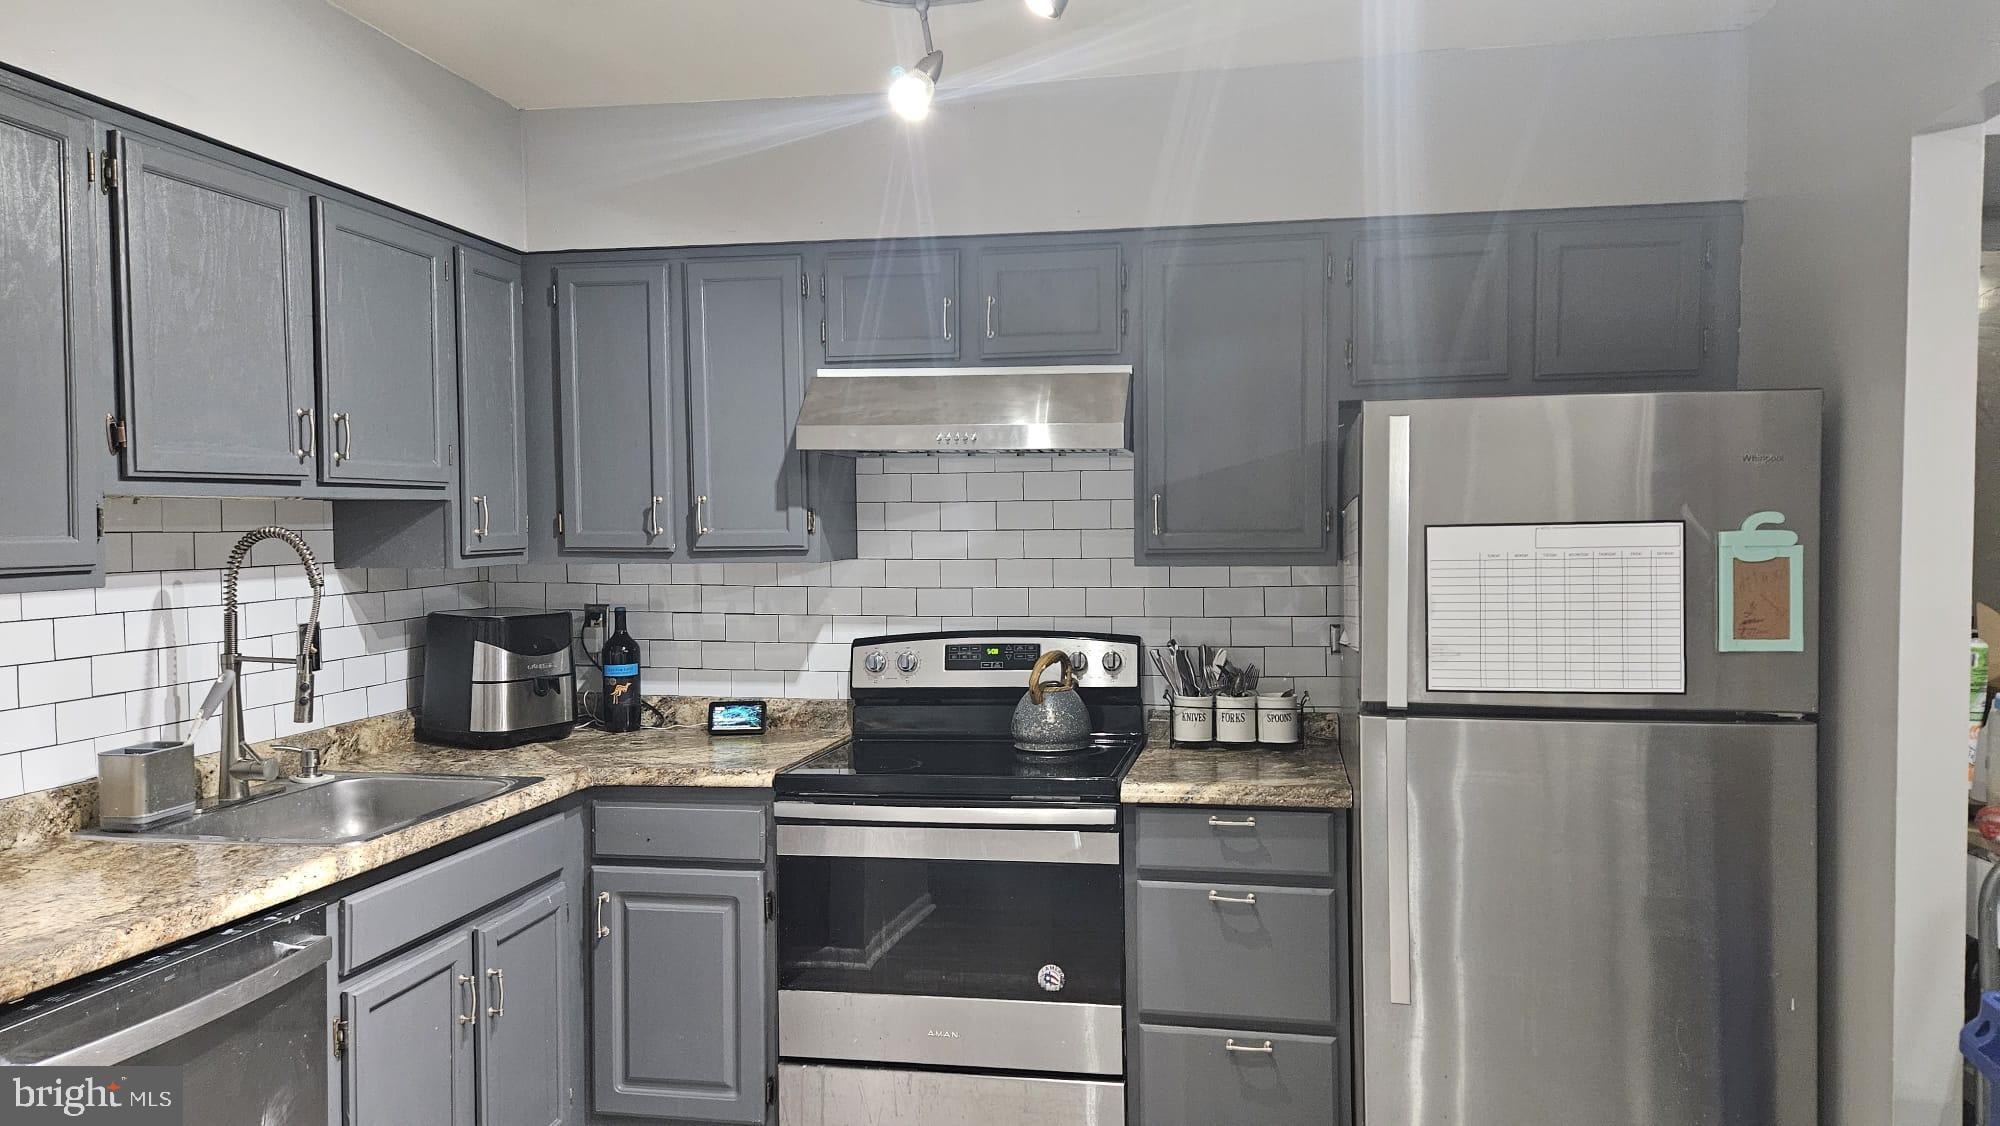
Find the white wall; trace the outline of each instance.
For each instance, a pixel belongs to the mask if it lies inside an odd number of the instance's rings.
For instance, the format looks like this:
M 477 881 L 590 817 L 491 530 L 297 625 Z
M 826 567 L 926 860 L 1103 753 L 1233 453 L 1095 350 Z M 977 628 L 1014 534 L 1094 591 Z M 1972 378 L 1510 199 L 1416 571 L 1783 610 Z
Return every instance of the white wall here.
M 1937 280 L 1956 261 L 1976 262 L 1974 244 L 1954 258 L 1940 255 L 1936 233 L 1919 231 L 1922 251 L 1912 254 L 1912 137 L 1981 116 L 1972 103 L 2000 76 L 2000 7 L 1987 0 L 1816 0 L 1787 0 L 1749 30 L 1749 153 L 1744 261 L 1742 379 L 1751 386 L 1820 386 L 1828 390 L 1822 661 L 1822 1121 L 1838 1124 L 1956 1123 L 1955 1013 L 1960 961 L 1952 952 L 1963 895 L 1955 788 L 1963 776 L 1963 730 L 1946 739 L 1963 683 L 1903 681 L 1964 660 L 1968 568 L 1955 536 L 1905 555 L 1902 537 L 1970 518 L 1970 448 L 1961 432 L 1971 411 L 1970 373 L 1937 366 L 1910 342 L 1911 300 L 1960 302 L 1928 323 L 1926 332 L 1973 317 L 1976 271 Z M 1925 189 L 1925 207 L 1961 206 L 1950 191 Z M 1935 440 L 1941 457 L 1905 450 Z M 1937 596 L 1902 600 L 1928 584 Z
M 0 0 L 0 61 L 512 246 L 522 245 L 525 224 L 520 113 L 321 0 L 199 0 L 193 4 L 155 0 Z
M 1744 39 L 1739 32 L 1561 46 L 1448 52 L 1204 74 L 1082 80 L 1011 89 L 995 85 L 954 95 L 952 73 L 932 119 L 914 129 L 887 115 L 879 96 L 529 112 L 526 117 L 530 249 L 550 249 L 983 233 L 1742 198 L 1745 162 Z

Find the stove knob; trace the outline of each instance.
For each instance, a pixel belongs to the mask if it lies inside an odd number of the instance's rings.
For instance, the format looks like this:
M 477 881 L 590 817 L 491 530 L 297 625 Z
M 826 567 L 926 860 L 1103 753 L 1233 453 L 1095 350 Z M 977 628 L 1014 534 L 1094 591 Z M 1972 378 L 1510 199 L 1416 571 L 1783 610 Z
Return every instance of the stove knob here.
M 873 651 L 868 654 L 864 661 L 864 667 L 869 674 L 879 675 L 886 669 L 886 659 L 880 651 Z
M 906 675 L 913 673 L 917 670 L 919 662 L 915 652 L 904 651 L 898 655 L 897 664 L 900 671 Z
M 1123 659 L 1119 652 L 1115 650 L 1105 652 L 1102 661 L 1102 666 L 1105 672 L 1115 674 L 1122 668 Z
M 1087 653 L 1080 649 L 1069 654 L 1072 668 L 1074 672 L 1080 674 L 1086 671 L 1089 666 L 1089 658 Z

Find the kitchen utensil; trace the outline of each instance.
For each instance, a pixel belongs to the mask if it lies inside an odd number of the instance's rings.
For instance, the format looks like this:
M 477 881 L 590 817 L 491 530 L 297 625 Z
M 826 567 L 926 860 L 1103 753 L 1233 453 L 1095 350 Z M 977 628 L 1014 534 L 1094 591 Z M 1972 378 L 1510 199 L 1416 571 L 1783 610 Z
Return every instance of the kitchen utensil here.
M 1243 689 L 1245 694 L 1257 694 L 1260 675 L 1257 665 L 1252 663 L 1244 670 Z
M 1257 738 L 1259 743 L 1268 746 L 1295 746 L 1301 740 L 1301 722 L 1300 701 L 1287 692 L 1256 695 Z
M 1177 747 L 1205 747 L 1214 739 L 1214 697 L 1205 695 L 1182 695 L 1177 693 L 1172 698 L 1171 739 Z
M 99 828 L 116 832 L 143 830 L 193 814 L 199 796 L 192 742 L 169 740 L 145 742 L 97 753 Z
M 204 698 L 186 741 L 189 745 L 194 745 L 203 726 L 220 708 L 236 679 L 235 670 L 224 670 L 217 678 Z
M 1017 750 L 1033 753 L 1062 753 L 1080 750 L 1089 744 L 1091 725 L 1088 709 L 1075 689 L 1075 677 L 1068 652 L 1053 648 L 1041 656 L 1034 665 L 1028 678 L 1029 690 L 1017 705 L 1012 720 L 1011 731 Z M 1053 685 L 1042 684 L 1042 674 L 1052 663 L 1062 665 L 1061 682 Z
M 1216 695 L 1214 740 L 1221 745 L 1248 745 L 1257 742 L 1257 710 L 1255 697 Z
M 1208 663 L 1208 671 L 1209 682 L 1212 690 L 1221 690 L 1224 686 L 1223 682 L 1225 673 L 1228 668 L 1227 657 L 1228 649 L 1215 649 L 1210 653 Z

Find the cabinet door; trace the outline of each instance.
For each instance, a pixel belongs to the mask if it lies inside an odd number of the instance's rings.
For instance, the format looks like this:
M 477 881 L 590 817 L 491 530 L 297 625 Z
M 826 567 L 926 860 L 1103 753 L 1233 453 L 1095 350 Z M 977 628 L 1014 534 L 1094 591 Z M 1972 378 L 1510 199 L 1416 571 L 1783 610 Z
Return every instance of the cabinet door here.
M 523 291 L 520 265 L 461 246 L 457 251 L 457 325 L 459 465 L 458 532 L 461 550 L 466 556 L 524 552 L 527 546 L 524 407 L 525 391 L 522 340 Z
M 312 349 L 310 240 L 306 194 L 292 187 L 151 140 L 127 135 L 122 140 L 118 195 L 122 304 L 121 369 L 127 436 L 124 471 L 131 476 L 305 481 L 311 474 Z
M 959 355 L 959 259 L 957 251 L 866 251 L 828 254 L 821 282 L 825 307 L 825 356 L 832 361 L 859 360 L 953 359 Z
M 0 450 L 8 485 L 0 491 L 0 571 L 89 570 L 98 555 L 98 539 L 90 521 L 91 470 L 84 454 L 86 420 L 82 398 L 95 379 L 108 379 L 99 327 L 100 273 L 89 203 L 94 195 L 85 160 L 92 140 L 90 120 L 0 90 L 0 253 L 0 352 L 6 356 L 6 406 L 0 410 Z
M 980 250 L 977 259 L 978 290 L 974 315 L 980 319 L 979 352 L 982 358 L 1107 355 L 1119 353 L 1122 345 L 1122 296 L 1120 247 L 1113 245 L 1072 247 L 1034 247 Z
M 1595 376 L 1621 378 L 1697 375 L 1703 364 L 1707 341 L 1702 315 L 1706 225 L 1697 219 L 1628 219 L 1552 224 L 1536 231 L 1535 379 L 1544 380 Z
M 449 1126 L 470 1126 L 474 1121 L 474 1035 L 478 1002 L 471 935 L 463 933 L 396 960 L 344 986 L 340 994 L 341 1015 L 347 1020 L 348 1041 L 343 1057 L 342 1084 L 347 1126 L 399 1126 L 418 1122 Z
M 1510 369 L 1509 240 L 1504 231 L 1370 236 L 1358 239 L 1354 245 L 1352 381 L 1369 397 L 1417 392 L 1422 384 L 1506 380 Z
M 576 935 L 571 913 L 571 886 L 560 881 L 509 908 L 474 930 L 476 970 L 481 986 L 480 1034 L 477 1095 L 480 1126 L 557 1126 L 568 1121 L 578 1050 L 569 1040 L 568 1005 L 580 1005 Z
M 759 871 L 682 871 L 601 866 L 592 869 L 594 895 L 609 897 L 599 906 L 608 933 L 596 940 L 593 968 L 593 1105 L 596 1112 L 717 1123 L 764 1123 L 767 1075 L 765 1009 L 767 982 L 763 909 L 765 876 Z
M 449 283 L 450 243 L 387 217 L 319 198 L 314 199 L 318 256 L 322 474 L 328 482 L 442 486 L 450 479 L 447 458 L 450 374 L 455 366 L 454 315 Z
M 675 545 L 671 529 L 672 392 L 668 350 L 668 266 L 656 265 L 568 267 L 557 270 L 557 334 L 562 452 L 563 547 L 670 553 Z
M 803 550 L 808 546 L 803 458 L 792 446 L 792 432 L 803 397 L 805 380 L 801 340 L 803 262 L 796 255 L 758 259 L 690 261 L 686 267 L 690 464 L 689 491 L 695 495 L 693 549 Z
M 1271 235 L 1185 239 L 1148 245 L 1144 251 L 1144 342 L 1139 373 L 1145 447 L 1139 462 L 1138 522 L 1140 554 L 1151 557 L 1281 558 L 1325 550 L 1328 538 L 1327 252 L 1321 238 Z

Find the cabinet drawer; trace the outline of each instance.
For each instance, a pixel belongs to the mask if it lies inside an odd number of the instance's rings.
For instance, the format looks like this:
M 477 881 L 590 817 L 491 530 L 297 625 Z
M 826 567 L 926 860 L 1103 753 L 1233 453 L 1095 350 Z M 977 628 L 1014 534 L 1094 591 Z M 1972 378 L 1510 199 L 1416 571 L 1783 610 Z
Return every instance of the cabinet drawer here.
M 340 905 L 340 969 L 345 974 L 470 916 L 484 908 L 562 872 L 565 866 L 582 864 L 581 816 L 572 810 L 348 896 Z
M 1337 871 L 1332 813 L 1282 812 L 1217 808 L 1145 808 L 1138 811 L 1137 863 L 1141 868 L 1195 870 L 1244 875 L 1274 875 L 1331 878 Z
M 595 855 L 670 860 L 698 860 L 760 862 L 766 857 L 766 812 L 761 806 L 742 804 L 659 804 L 628 802 L 597 802 L 594 841 Z
M 1142 1013 L 1245 1021 L 1269 1020 L 1327 1024 L 1334 1022 L 1334 895 L 1330 889 L 1140 880 L 1137 895 L 1138 1000 Z
M 1142 1025 L 1140 1035 L 1140 1120 L 1147 1126 L 1325 1126 L 1348 1119 L 1344 1095 L 1339 1090 L 1336 1041 L 1333 1037 L 1271 1033 L 1228 1028 L 1179 1028 Z

